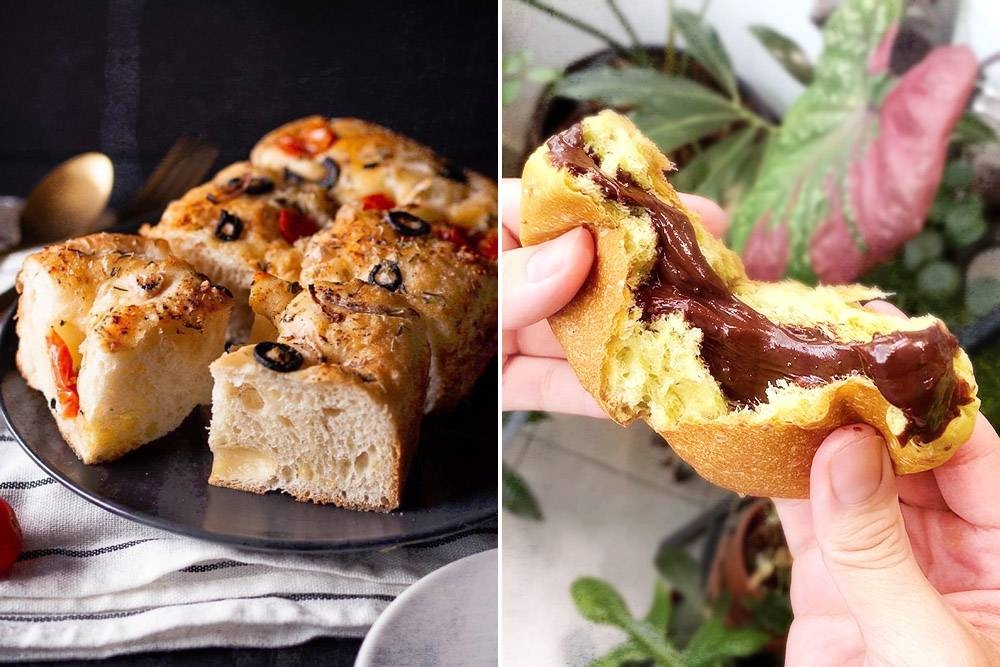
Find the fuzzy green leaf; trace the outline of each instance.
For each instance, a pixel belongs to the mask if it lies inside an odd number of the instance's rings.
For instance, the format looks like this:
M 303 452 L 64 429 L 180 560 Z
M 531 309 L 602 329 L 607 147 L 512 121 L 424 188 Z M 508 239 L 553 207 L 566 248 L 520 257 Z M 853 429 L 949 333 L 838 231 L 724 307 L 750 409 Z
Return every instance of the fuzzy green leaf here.
M 752 655 L 760 650 L 770 638 L 767 633 L 749 628 L 739 628 L 731 629 L 726 627 L 721 616 L 713 616 L 706 620 L 687 646 L 683 653 L 686 663 L 692 667 L 715 664 L 726 658 L 744 657 Z
M 963 248 L 975 243 L 988 231 L 984 216 L 982 199 L 977 195 L 968 195 L 955 201 L 944 216 L 944 229 L 947 240 L 956 247 Z
M 571 586 L 571 594 L 578 611 L 588 620 L 595 623 L 605 625 L 612 625 L 625 629 L 632 619 L 624 600 L 615 588 L 606 581 L 592 577 L 583 577 L 575 580 Z
M 504 509 L 517 516 L 534 520 L 541 520 L 543 517 L 537 500 L 524 479 L 505 463 L 502 467 L 502 502 Z
M 736 81 L 728 54 L 714 28 L 695 13 L 687 10 L 678 9 L 673 12 L 672 19 L 674 25 L 683 38 L 687 53 L 701 64 L 733 99 L 738 98 Z
M 925 229 L 916 237 L 904 244 L 902 259 L 904 267 L 910 271 L 915 271 L 925 264 L 941 257 L 944 249 L 944 242 L 942 236 L 936 231 L 929 229 Z
M 751 25 L 749 30 L 769 53 L 783 68 L 793 78 L 804 85 L 808 85 L 812 82 L 814 74 L 813 67 L 808 57 L 798 44 L 783 34 L 765 25 Z
M 673 608 L 673 603 L 671 595 L 671 589 L 664 582 L 657 580 L 654 585 L 654 594 L 651 606 L 644 619 L 648 623 L 654 627 L 662 629 L 665 636 L 671 620 Z
M 964 160 L 953 160 L 947 164 L 942 177 L 942 186 L 954 190 L 962 190 L 970 186 L 974 177 L 974 172 L 971 164 Z
M 519 97 L 522 86 L 522 82 L 519 80 L 510 80 L 502 82 L 501 97 L 503 106 L 508 106 L 514 102 Z
M 824 27 L 824 49 L 816 65 L 813 82 L 790 108 L 778 133 L 770 142 L 757 182 L 741 199 L 733 218 L 730 238 L 734 248 L 742 252 L 754 227 L 761 223 L 771 228 L 779 224 L 787 225 L 789 249 L 786 272 L 805 280 L 815 279 L 808 252 L 814 228 L 828 215 L 830 203 L 829 187 L 846 192 L 846 170 L 851 158 L 867 145 L 877 133 L 877 116 L 871 107 L 885 94 L 885 77 L 869 74 L 868 59 L 880 44 L 890 27 L 897 23 L 901 14 L 901 0 L 844 0 Z M 863 249 L 852 212 L 847 205 L 844 212 L 849 228 L 855 229 L 855 242 Z
M 971 111 L 967 111 L 961 116 L 952 133 L 951 141 L 960 144 L 973 144 L 993 142 L 997 140 L 997 136 L 992 127 L 987 124 Z
M 961 273 L 955 265 L 942 260 L 937 260 L 926 265 L 917 273 L 916 283 L 917 289 L 926 296 L 933 299 L 947 299 L 957 294 L 961 286 Z
M 589 662 L 587 667 L 621 667 L 633 663 L 642 663 L 652 661 L 652 656 L 637 641 L 630 640 L 619 645 L 604 655 Z
M 557 82 L 554 88 L 555 94 L 577 100 L 596 100 L 610 106 L 631 110 L 632 118 L 644 133 L 657 144 L 662 151 L 667 152 L 721 129 L 733 122 L 746 117 L 746 112 L 737 105 L 708 88 L 685 78 L 661 73 L 653 69 L 633 67 L 622 69 L 603 67 L 570 74 Z

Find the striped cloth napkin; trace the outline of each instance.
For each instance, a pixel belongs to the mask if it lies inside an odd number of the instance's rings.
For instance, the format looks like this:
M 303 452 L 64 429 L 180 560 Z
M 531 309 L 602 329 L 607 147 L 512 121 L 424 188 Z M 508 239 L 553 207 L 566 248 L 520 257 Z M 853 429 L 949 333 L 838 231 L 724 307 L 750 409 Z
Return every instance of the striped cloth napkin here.
M 297 644 L 318 636 L 360 637 L 396 596 L 418 579 L 451 561 L 497 546 L 496 520 L 435 541 L 381 551 L 341 555 L 279 554 L 246 551 L 174 535 L 108 513 L 66 489 L 36 466 L 7 432 L 0 430 L 0 493 L 15 509 L 24 533 L 24 550 L 6 580 L 0 580 L 0 660 L 32 660 L 104 657 L 122 653 L 213 646 L 270 648 Z

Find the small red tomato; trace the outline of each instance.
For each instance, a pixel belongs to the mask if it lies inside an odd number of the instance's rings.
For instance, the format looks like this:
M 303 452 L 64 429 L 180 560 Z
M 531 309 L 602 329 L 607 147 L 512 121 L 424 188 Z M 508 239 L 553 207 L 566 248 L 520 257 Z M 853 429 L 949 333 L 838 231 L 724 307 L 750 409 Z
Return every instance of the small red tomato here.
M 79 398 L 76 385 L 76 371 L 74 370 L 72 357 L 68 346 L 54 329 L 49 332 L 46 340 L 48 347 L 51 367 L 54 375 L 59 403 L 63 408 L 62 413 L 64 417 L 75 417 L 79 411 Z
M 496 261 L 498 257 L 498 233 L 496 229 L 490 229 L 480 240 L 477 247 L 479 252 L 485 257 L 491 260 Z
M 21 552 L 23 543 L 22 533 L 14 511 L 4 499 L 0 498 L 0 577 L 7 574 Z
M 362 210 L 388 210 L 393 208 L 396 204 L 394 199 L 387 195 L 381 193 L 377 193 L 366 196 L 362 198 Z
M 278 225 L 279 231 L 284 239 L 289 243 L 293 243 L 300 238 L 310 236 L 318 231 L 318 225 L 308 216 L 304 213 L 294 208 L 286 208 L 279 211 Z
M 454 226 L 446 224 L 436 225 L 433 232 L 441 239 L 453 243 L 457 246 L 462 247 L 466 247 L 470 244 L 468 238 L 463 230 Z
M 288 135 L 283 135 L 278 138 L 278 145 L 284 152 L 296 157 L 304 157 L 307 153 L 307 149 L 303 141 L 296 136 Z

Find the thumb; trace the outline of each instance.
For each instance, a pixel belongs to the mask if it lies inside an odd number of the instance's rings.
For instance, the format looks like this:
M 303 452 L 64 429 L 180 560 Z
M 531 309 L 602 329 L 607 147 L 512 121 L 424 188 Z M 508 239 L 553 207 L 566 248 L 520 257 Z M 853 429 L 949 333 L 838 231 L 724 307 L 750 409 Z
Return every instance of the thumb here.
M 929 664 L 927 660 L 949 646 L 941 638 L 957 639 L 970 637 L 971 630 L 948 606 L 927 580 L 915 559 L 900 510 L 892 464 L 881 436 L 869 426 L 851 426 L 839 429 L 826 439 L 814 457 L 811 474 L 811 505 L 816 539 L 827 570 L 862 632 L 869 655 L 880 656 L 891 664 Z
M 594 244 L 590 233 L 582 227 L 578 227 L 556 238 L 537 245 L 506 251 L 501 254 L 502 270 L 502 313 L 504 329 L 519 329 L 546 318 L 559 310 L 573 298 L 587 277 L 594 259 Z

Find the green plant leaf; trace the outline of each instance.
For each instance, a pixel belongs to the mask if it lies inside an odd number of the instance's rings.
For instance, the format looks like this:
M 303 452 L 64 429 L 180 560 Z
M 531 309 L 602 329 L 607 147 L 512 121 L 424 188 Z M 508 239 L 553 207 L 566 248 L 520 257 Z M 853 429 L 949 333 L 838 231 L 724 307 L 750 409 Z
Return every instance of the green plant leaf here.
M 982 277 L 967 281 L 965 298 L 967 307 L 971 315 L 975 317 L 981 317 L 989 313 L 994 309 L 1000 306 L 1000 280 L 990 277 Z
M 559 78 L 562 74 L 562 70 L 557 68 L 549 67 L 535 67 L 527 70 L 527 78 L 531 81 L 543 84 L 547 84 L 552 82 Z
M 760 650 L 770 638 L 767 633 L 749 628 L 727 628 L 721 616 L 714 615 L 705 621 L 683 652 L 686 663 L 692 667 L 715 664 L 726 658 L 744 657 L 752 655 Z
M 502 502 L 504 509 L 517 516 L 528 519 L 539 520 L 543 518 L 538 502 L 523 478 L 511 468 L 503 463 L 502 470 Z
M 974 113 L 970 111 L 966 111 L 960 118 L 955 127 L 952 133 L 951 142 L 959 144 L 973 144 L 993 142 L 997 140 L 997 136 L 994 130 Z
M 768 590 L 762 599 L 755 599 L 748 596 L 742 600 L 742 604 L 751 614 L 752 626 L 777 638 L 786 636 L 793 619 L 793 614 L 789 597 L 786 592 L 777 590 Z
M 744 255 L 752 275 L 790 275 L 810 282 L 819 276 L 834 283 L 852 279 L 870 263 L 892 253 L 912 232 L 907 228 L 916 212 L 922 218 L 926 212 L 917 209 L 922 198 L 913 195 L 911 187 L 899 201 L 885 201 L 880 211 L 891 210 L 895 215 L 878 219 L 880 237 L 869 231 L 876 223 L 867 210 L 858 212 L 858 186 L 865 178 L 892 183 L 893 174 L 873 173 L 885 165 L 875 160 L 874 149 L 889 144 L 878 144 L 881 106 L 894 79 L 870 69 L 872 59 L 887 64 L 887 45 L 902 14 L 902 0 L 844 0 L 829 19 L 823 31 L 824 49 L 817 62 L 813 82 L 791 106 L 778 133 L 771 140 L 757 181 L 741 200 L 733 218 L 730 239 L 735 250 L 745 251 L 752 232 L 760 225 L 762 232 L 756 239 L 779 238 Z M 911 70 L 901 83 L 906 96 L 893 97 L 893 108 L 908 109 L 938 103 L 934 122 L 946 128 L 950 118 L 945 109 L 967 100 L 967 54 L 951 51 L 931 52 L 925 68 Z M 949 91 L 922 87 L 930 76 L 937 82 L 943 68 L 954 66 L 959 70 Z M 843 235 L 814 237 L 816 230 L 827 223 Z M 930 162 L 941 146 L 924 145 L 920 155 Z M 916 152 L 923 134 L 910 142 L 893 144 Z M 825 266 L 814 267 L 811 260 L 817 256 L 826 260 Z M 913 186 L 936 188 L 936 182 L 926 181 Z M 822 245 L 825 240 L 837 238 L 836 245 Z M 866 213 L 865 228 L 857 216 Z M 872 250 L 872 238 L 880 245 Z M 854 245 L 845 247 L 841 238 Z
M 673 605 L 671 594 L 671 589 L 662 581 L 659 580 L 654 583 L 654 594 L 651 606 L 644 619 L 648 623 L 657 628 L 661 628 L 664 636 L 666 636 L 671 620 Z
M 737 85 L 729 57 L 716 31 L 696 13 L 687 10 L 675 9 L 672 15 L 672 22 L 683 38 L 687 53 L 701 64 L 733 99 L 738 99 Z
M 964 190 L 970 186 L 974 177 L 974 172 L 972 166 L 966 161 L 961 159 L 957 159 L 949 162 L 946 166 L 942 179 L 941 185 L 952 190 Z
M 514 102 L 519 97 L 522 86 L 522 82 L 519 80 L 510 80 L 502 82 L 501 97 L 503 106 L 508 106 Z
M 625 629 L 632 619 L 624 600 L 615 588 L 606 581 L 592 577 L 583 577 L 575 580 L 571 586 L 571 592 L 572 598 L 578 610 L 587 620 L 598 624 L 615 626 Z
M 577 100 L 596 100 L 610 106 L 631 110 L 632 118 L 644 133 L 657 144 L 662 151 L 667 152 L 724 128 L 734 121 L 748 118 L 747 112 L 736 104 L 706 87 L 685 78 L 661 73 L 653 69 L 632 67 L 622 69 L 604 67 L 573 73 L 559 80 L 554 87 L 555 94 Z
M 946 213 L 943 220 L 945 236 L 950 243 L 957 247 L 962 248 L 969 246 L 977 242 L 986 233 L 987 227 L 984 216 L 982 199 L 977 195 L 968 195 L 956 200 Z
M 759 161 L 763 154 L 765 143 L 759 140 L 761 132 L 753 126 L 747 126 L 733 132 L 728 136 L 713 144 L 690 161 L 672 180 L 673 185 L 681 191 L 695 193 L 709 198 L 723 205 L 735 200 L 742 186 L 751 182 L 753 169 L 751 164 Z
M 656 554 L 654 562 L 657 569 L 661 575 L 673 588 L 681 593 L 686 601 L 697 607 L 703 606 L 704 600 L 700 579 L 700 571 L 698 563 L 688 552 L 681 548 L 669 546 L 661 546 Z
M 589 662 L 587 667 L 620 667 L 634 663 L 641 664 L 652 660 L 652 656 L 637 642 L 633 640 L 629 640 L 619 645 L 604 655 Z
M 926 265 L 917 273 L 916 284 L 917 288 L 921 293 L 930 298 L 941 300 L 947 299 L 957 294 L 961 286 L 961 273 L 954 264 L 941 260 L 937 260 Z
M 668 643 L 662 632 L 646 621 L 637 620 L 632 617 L 621 595 L 606 581 L 592 577 L 585 577 L 575 580 L 571 586 L 571 596 L 578 610 L 586 619 L 598 624 L 615 626 L 625 630 L 633 640 L 659 664 L 671 667 L 685 667 L 680 658 L 680 652 Z
M 903 264 L 908 271 L 915 271 L 928 262 L 940 258 L 944 249 L 944 242 L 942 237 L 937 231 L 926 229 L 916 237 L 907 242 L 904 246 L 902 258 Z
M 521 49 L 509 53 L 505 53 L 502 57 L 502 73 L 504 77 L 518 76 L 527 64 L 529 57 L 528 51 Z
M 752 25 L 748 28 L 754 36 L 769 53 L 783 68 L 790 75 L 796 80 L 804 85 L 809 85 L 813 79 L 813 67 L 808 57 L 798 44 L 783 34 L 765 25 Z

